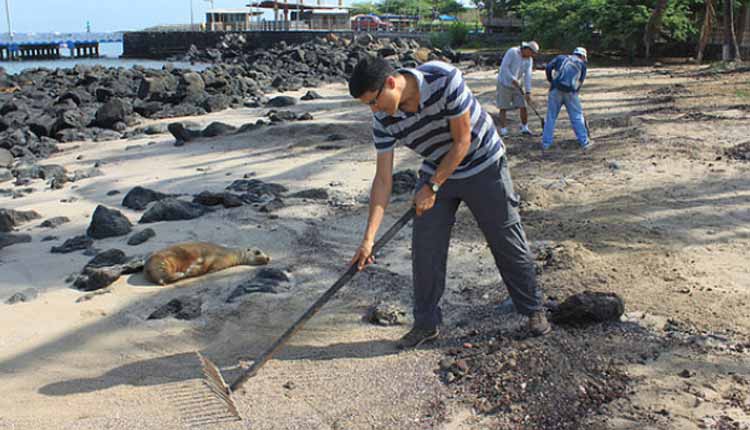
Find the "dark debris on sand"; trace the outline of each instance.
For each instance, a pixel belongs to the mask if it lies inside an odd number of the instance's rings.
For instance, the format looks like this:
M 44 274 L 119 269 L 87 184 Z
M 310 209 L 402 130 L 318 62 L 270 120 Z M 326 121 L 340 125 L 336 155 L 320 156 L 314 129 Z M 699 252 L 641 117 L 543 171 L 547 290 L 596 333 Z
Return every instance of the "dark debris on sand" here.
M 541 338 L 528 338 L 522 330 L 510 331 L 497 329 L 498 316 L 488 311 L 481 320 L 461 328 L 459 336 L 450 342 L 456 346 L 448 348 L 438 370 L 441 377 L 458 398 L 471 405 L 477 413 L 492 416 L 497 429 L 544 430 L 576 430 L 581 428 L 585 420 L 593 416 L 606 413 L 608 403 L 628 395 L 633 381 L 624 369 L 627 364 L 655 359 L 666 347 L 667 341 L 632 323 L 608 323 L 576 328 L 554 326 L 553 332 Z

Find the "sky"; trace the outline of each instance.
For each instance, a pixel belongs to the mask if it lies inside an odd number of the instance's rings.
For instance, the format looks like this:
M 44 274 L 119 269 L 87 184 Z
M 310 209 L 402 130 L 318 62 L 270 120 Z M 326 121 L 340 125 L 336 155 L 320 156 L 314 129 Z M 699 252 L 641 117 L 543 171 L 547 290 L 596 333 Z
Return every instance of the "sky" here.
M 8 33 L 5 2 L 9 4 L 11 23 L 13 33 L 84 32 L 88 22 L 93 32 L 134 31 L 157 25 L 172 24 L 189 24 L 191 20 L 191 2 L 194 22 L 197 24 L 205 21 L 205 12 L 212 7 L 208 0 L 75 0 L 71 1 L 55 0 L 0 0 L 0 32 Z M 242 8 L 249 4 L 249 0 L 213 0 L 213 8 Z M 337 5 L 339 0 L 321 0 L 322 5 Z M 343 5 L 349 5 L 363 0 L 344 0 Z M 318 0 L 302 0 L 310 4 Z M 291 4 L 299 0 L 288 0 Z M 273 15 L 269 10 L 269 20 Z
M 90 22 L 92 32 L 132 31 L 163 24 L 189 24 L 191 19 L 191 0 L 76 0 L 72 1 L 54 0 L 7 0 L 11 14 L 11 26 L 14 33 L 77 32 L 86 32 L 86 22 Z M 196 24 L 205 21 L 205 13 L 211 6 L 207 0 L 192 0 L 194 20 Z M 243 8 L 249 2 L 246 0 L 214 0 L 214 8 Z M 6 14 L 5 0 L 0 0 L 0 32 L 8 33 Z M 337 4 L 335 0 L 322 0 L 322 4 Z M 351 0 L 345 0 L 343 4 L 349 4 Z

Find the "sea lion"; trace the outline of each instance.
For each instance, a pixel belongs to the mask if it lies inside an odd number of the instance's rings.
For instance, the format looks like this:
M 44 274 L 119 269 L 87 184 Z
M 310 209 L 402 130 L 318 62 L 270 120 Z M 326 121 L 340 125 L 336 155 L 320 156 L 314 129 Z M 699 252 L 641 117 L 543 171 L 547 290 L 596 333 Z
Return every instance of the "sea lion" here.
M 237 249 L 229 248 L 206 242 L 189 242 L 175 245 L 153 253 L 146 261 L 144 269 L 145 276 L 149 281 L 163 285 L 175 282 L 184 278 L 193 277 L 239 265 L 266 265 L 272 259 L 260 250 L 252 248 Z

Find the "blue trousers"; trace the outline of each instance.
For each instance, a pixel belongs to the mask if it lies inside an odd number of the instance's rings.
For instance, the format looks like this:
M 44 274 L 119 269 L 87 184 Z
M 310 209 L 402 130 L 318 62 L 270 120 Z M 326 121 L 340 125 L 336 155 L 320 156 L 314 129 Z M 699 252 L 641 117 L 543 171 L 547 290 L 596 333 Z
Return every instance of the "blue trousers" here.
M 542 143 L 543 150 L 552 147 L 556 121 L 563 105 L 566 109 L 575 134 L 579 143 L 582 147 L 588 144 L 589 138 L 585 123 L 581 102 L 577 92 L 571 93 L 561 91 L 557 89 L 552 89 L 549 93 L 545 125 L 543 130 Z
M 529 249 L 518 211 L 519 198 L 513 189 L 512 180 L 504 157 L 480 173 L 465 179 L 448 179 L 439 190 L 434 207 L 415 219 L 412 240 L 412 253 L 414 292 L 414 312 L 415 328 L 434 328 L 442 322 L 442 314 L 439 303 L 445 289 L 447 256 L 451 232 L 459 205 L 462 201 L 469 207 L 485 237 L 494 258 L 496 266 L 508 290 L 517 311 L 526 316 L 542 309 L 542 294 L 537 282 L 534 259 Z

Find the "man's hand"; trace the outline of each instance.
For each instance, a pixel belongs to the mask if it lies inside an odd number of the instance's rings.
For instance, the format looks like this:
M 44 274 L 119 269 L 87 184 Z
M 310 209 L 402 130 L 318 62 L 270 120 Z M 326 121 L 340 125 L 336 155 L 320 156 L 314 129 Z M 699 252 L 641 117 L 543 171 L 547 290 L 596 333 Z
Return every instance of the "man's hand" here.
M 351 265 L 357 263 L 358 272 L 362 270 L 368 265 L 374 263 L 374 257 L 371 255 L 374 243 L 372 241 L 364 239 L 361 244 L 355 253 L 349 264 Z
M 521 84 L 519 80 L 517 79 L 513 79 L 512 81 L 512 85 L 517 88 L 521 88 Z
M 529 93 L 525 93 L 524 96 L 527 104 L 532 105 L 534 105 L 534 103 L 532 99 L 530 94 Z
M 434 206 L 436 198 L 436 194 L 432 190 L 426 183 L 417 193 L 415 197 L 415 204 L 417 216 L 421 216 L 425 212 L 432 208 Z

